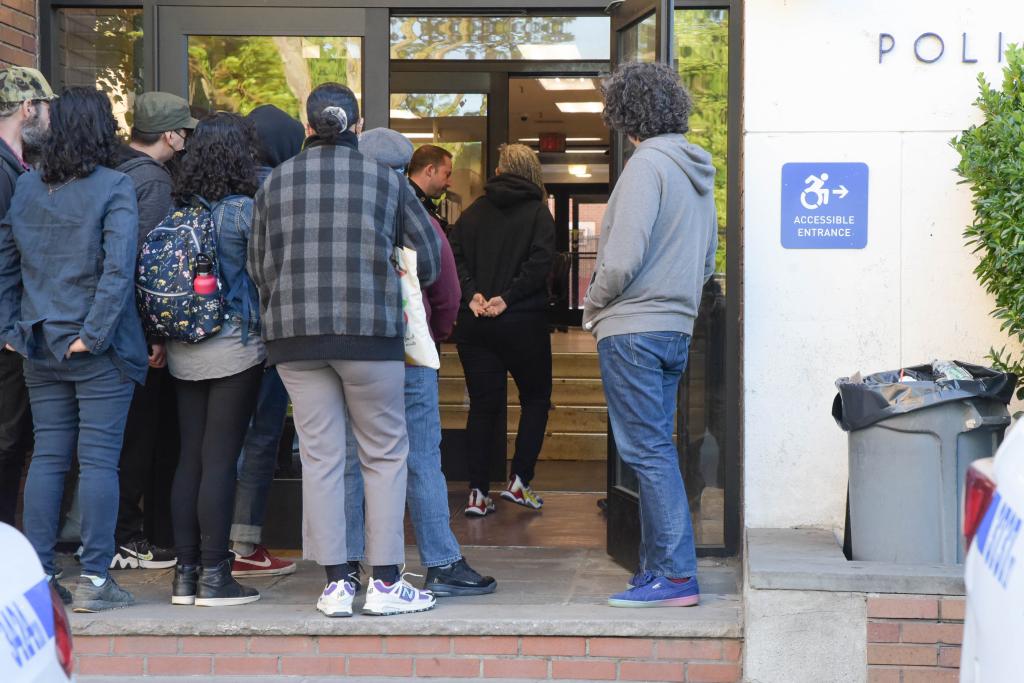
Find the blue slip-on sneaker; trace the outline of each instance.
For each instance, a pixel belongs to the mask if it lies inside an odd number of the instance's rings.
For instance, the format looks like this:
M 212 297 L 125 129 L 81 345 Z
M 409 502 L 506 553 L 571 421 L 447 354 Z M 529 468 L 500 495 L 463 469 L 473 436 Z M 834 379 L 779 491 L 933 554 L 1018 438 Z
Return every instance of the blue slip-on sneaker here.
M 649 573 L 645 573 L 633 578 L 630 589 L 609 597 L 608 604 L 613 607 L 683 607 L 699 605 L 700 593 L 696 577 L 690 577 L 685 582 L 677 583 L 666 577 L 655 576 Z

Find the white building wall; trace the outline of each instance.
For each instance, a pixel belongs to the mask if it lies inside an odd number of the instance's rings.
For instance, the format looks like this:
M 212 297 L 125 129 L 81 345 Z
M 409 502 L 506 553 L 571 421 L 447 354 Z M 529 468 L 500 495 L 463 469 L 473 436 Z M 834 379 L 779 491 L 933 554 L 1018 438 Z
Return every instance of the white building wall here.
M 918 0 L 746 0 L 744 34 L 744 432 L 745 518 L 747 527 L 837 527 L 843 524 L 847 474 L 846 437 L 830 416 L 835 379 L 858 371 L 874 372 L 946 357 L 982 363 L 989 348 L 1006 342 L 990 314 L 991 301 L 972 276 L 975 262 L 961 235 L 972 216 L 969 193 L 952 170 L 958 158 L 948 141 L 979 117 L 973 106 L 979 71 L 1000 83 L 999 32 L 1005 44 L 1024 41 L 1024 4 L 993 0 L 959 3 Z M 781 169 L 785 162 L 865 162 L 870 168 L 868 247 L 861 250 L 785 250 L 780 243 Z M 913 41 L 926 31 L 941 35 L 946 54 L 932 65 L 916 60 Z M 896 47 L 878 63 L 880 33 L 893 34 Z M 926 38 L 920 45 L 923 58 L 937 53 L 937 42 Z M 968 33 L 968 58 L 978 58 L 977 64 L 963 63 L 963 33 Z

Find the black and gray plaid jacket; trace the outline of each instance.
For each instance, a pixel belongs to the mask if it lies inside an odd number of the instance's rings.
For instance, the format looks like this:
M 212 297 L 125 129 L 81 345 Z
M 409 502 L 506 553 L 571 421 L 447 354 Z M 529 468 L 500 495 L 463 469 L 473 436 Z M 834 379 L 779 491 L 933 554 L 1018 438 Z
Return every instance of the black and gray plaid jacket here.
M 325 144 L 307 149 L 275 169 L 256 194 L 252 232 L 248 249 L 248 270 L 259 291 L 263 335 L 271 364 L 299 360 L 404 360 L 404 331 L 399 280 L 391 261 L 399 206 L 404 210 L 404 244 L 417 252 L 418 276 L 423 287 L 435 280 L 440 270 L 440 240 L 404 177 L 348 146 Z

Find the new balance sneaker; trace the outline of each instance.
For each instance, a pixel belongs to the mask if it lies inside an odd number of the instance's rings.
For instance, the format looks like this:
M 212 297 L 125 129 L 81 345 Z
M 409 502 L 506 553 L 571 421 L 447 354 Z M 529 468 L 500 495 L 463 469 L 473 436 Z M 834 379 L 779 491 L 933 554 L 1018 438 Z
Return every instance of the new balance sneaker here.
M 495 506 L 491 497 L 484 495 L 482 491 L 474 488 L 470 490 L 468 502 L 463 514 L 469 516 L 477 516 L 482 517 L 490 513 L 495 511 Z
M 131 593 L 122 589 L 109 574 L 102 583 L 97 586 L 91 577 L 82 576 L 74 593 L 73 606 L 73 611 L 79 613 L 91 613 L 126 607 L 133 605 L 135 601 Z
M 320 596 L 316 606 L 318 610 L 328 617 L 352 617 L 352 604 L 356 593 L 355 586 L 346 581 L 328 583 Z
M 176 605 L 194 605 L 196 597 L 199 573 L 199 567 L 195 565 L 175 565 L 175 572 L 172 584 L 172 591 L 171 604 Z
M 109 566 L 112 570 L 140 568 L 145 569 L 163 569 L 174 567 L 176 563 L 176 554 L 174 550 L 162 548 L 153 545 L 144 539 L 139 539 L 118 546 Z
M 536 495 L 528 485 L 524 484 L 518 475 L 513 475 L 506 488 L 501 493 L 502 498 L 522 506 L 533 509 L 540 509 L 543 504 L 543 499 Z
M 367 590 L 366 600 L 362 613 L 380 616 L 420 612 L 432 609 L 435 605 L 435 597 L 428 591 L 422 591 L 414 587 L 406 581 L 404 576 L 398 581 L 389 585 L 370 577 Z
M 678 582 L 666 577 L 660 577 L 647 572 L 637 576 L 630 582 L 631 586 L 625 591 L 611 596 L 607 602 L 613 607 L 685 607 L 699 605 L 700 595 L 697 577 L 689 577 L 684 581 Z
M 477 572 L 463 558 L 449 565 L 428 568 L 424 589 L 430 591 L 435 597 L 451 597 L 480 595 L 493 593 L 496 589 L 496 582 L 494 578 L 489 576 L 482 576 Z
M 296 566 L 294 562 L 272 556 L 264 546 L 257 544 L 252 554 L 245 556 L 234 553 L 234 559 L 231 574 L 236 577 L 257 576 L 271 576 L 288 575 L 296 572 Z

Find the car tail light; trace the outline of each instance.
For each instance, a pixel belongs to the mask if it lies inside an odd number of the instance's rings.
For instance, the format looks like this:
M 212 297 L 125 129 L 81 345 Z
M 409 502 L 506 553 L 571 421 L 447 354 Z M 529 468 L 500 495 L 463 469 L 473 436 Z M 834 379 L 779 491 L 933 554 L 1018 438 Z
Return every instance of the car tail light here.
M 69 623 L 64 605 L 52 582 L 49 583 L 54 621 L 54 636 L 57 655 L 60 665 L 70 680 L 72 674 L 73 664 L 72 649 L 72 637 Z
M 963 529 L 965 548 L 969 549 L 972 541 L 989 507 L 996 489 L 996 484 L 990 475 L 991 469 L 990 464 L 992 460 L 987 460 L 989 473 L 987 473 L 976 463 L 969 467 L 966 474 L 964 501 Z

